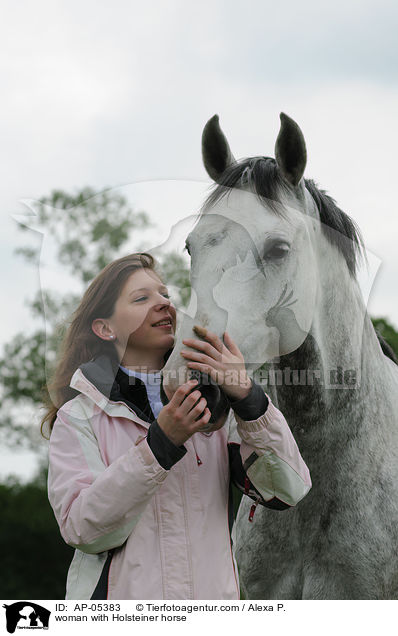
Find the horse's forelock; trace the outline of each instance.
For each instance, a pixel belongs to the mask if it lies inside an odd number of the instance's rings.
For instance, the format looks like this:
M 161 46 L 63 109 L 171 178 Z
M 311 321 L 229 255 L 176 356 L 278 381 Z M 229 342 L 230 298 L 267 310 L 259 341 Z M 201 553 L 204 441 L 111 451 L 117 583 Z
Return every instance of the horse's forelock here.
M 292 189 L 281 176 L 276 162 L 273 158 L 260 156 L 259 157 L 247 158 L 235 163 L 228 167 L 205 201 L 201 209 L 201 215 L 206 213 L 206 212 L 230 193 L 231 189 L 236 188 L 248 188 L 254 192 L 263 203 L 266 199 L 267 204 L 275 214 L 281 215 L 282 194 L 292 194 Z
M 257 195 L 261 202 L 266 204 L 269 209 L 279 216 L 283 216 L 283 201 L 284 195 L 296 196 L 300 203 L 301 198 L 299 190 L 294 188 L 284 180 L 274 158 L 260 156 L 244 159 L 229 166 L 212 190 L 201 208 L 200 217 L 219 202 L 235 188 L 247 188 Z M 359 229 L 353 220 L 338 207 L 333 199 L 323 191 L 319 189 L 313 180 L 305 179 L 303 184 L 312 197 L 319 213 L 322 230 L 328 241 L 338 249 L 344 258 L 351 274 L 355 276 L 359 259 L 363 252 L 363 242 Z

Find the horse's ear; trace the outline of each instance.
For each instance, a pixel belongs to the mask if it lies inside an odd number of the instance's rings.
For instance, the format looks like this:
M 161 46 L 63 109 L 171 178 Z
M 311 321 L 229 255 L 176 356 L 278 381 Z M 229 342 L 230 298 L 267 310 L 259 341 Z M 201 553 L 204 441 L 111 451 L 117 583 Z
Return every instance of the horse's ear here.
M 219 125 L 219 117 L 216 113 L 205 125 L 202 135 L 202 154 L 204 166 L 208 174 L 215 182 L 219 182 L 222 175 L 228 166 L 236 162 L 231 152 L 228 142 Z
M 279 168 L 284 178 L 294 186 L 298 185 L 304 173 L 307 157 L 306 147 L 303 134 L 297 123 L 285 114 L 280 113 L 281 125 L 275 147 L 275 157 Z

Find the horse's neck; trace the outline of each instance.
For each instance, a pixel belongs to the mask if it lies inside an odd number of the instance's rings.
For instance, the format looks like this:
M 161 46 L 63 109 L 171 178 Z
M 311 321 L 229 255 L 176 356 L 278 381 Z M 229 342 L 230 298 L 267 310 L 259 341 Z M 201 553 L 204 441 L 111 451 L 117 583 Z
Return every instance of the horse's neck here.
M 354 433 L 355 428 L 364 424 L 364 410 L 374 397 L 385 372 L 385 360 L 369 317 L 357 282 L 351 277 L 344 263 L 340 263 L 339 271 L 330 267 L 325 267 L 320 281 L 316 312 L 310 332 L 303 344 L 293 353 L 283 356 L 277 364 L 273 364 L 274 377 L 270 376 L 274 381 L 274 387 L 270 386 L 270 393 L 279 407 L 293 425 L 309 432 L 312 426 L 318 430 L 335 422 L 337 418 L 349 418 L 352 424 L 346 434 Z M 279 372 L 279 382 L 275 382 L 275 374 Z

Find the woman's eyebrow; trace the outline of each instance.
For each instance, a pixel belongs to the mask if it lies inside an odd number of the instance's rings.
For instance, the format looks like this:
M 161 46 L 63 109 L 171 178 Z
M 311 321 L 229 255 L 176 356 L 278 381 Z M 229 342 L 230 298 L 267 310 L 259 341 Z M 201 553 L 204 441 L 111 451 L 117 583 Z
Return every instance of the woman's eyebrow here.
M 138 292 L 143 291 L 147 292 L 151 290 L 148 288 L 142 287 L 144 288 L 139 288 L 135 289 L 130 292 L 129 292 L 128 296 L 130 296 L 135 293 Z M 167 291 L 167 287 L 164 285 L 160 285 L 158 289 L 166 289 Z
M 129 296 L 137 292 L 142 291 L 148 291 L 148 288 L 137 288 L 128 293 Z

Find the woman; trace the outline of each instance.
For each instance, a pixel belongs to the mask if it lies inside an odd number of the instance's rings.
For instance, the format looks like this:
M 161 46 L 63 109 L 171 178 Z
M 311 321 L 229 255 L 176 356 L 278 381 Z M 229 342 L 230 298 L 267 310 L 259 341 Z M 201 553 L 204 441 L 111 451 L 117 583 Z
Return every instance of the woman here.
M 96 277 L 85 293 L 65 336 L 62 355 L 49 390 L 54 401 L 43 420 L 51 427 L 48 486 L 49 498 L 65 541 L 77 549 L 68 573 L 66 598 L 83 599 L 239 599 L 239 585 L 230 539 L 232 516 L 231 480 L 257 503 L 280 510 L 295 505 L 311 488 L 309 473 L 286 422 L 261 389 L 244 374 L 243 382 L 219 384 L 231 407 L 214 425 L 209 425 L 210 413 L 205 400 L 195 388 L 196 380 L 190 380 L 179 387 L 165 407 L 160 400 L 160 371 L 174 342 L 176 312 L 150 254 L 131 254 L 110 264 Z M 224 334 L 224 344 L 210 331 L 207 335 L 211 374 L 216 374 L 223 362 L 240 371 L 245 368 L 243 357 L 231 338 Z M 192 369 L 201 369 L 197 354 L 204 342 L 196 339 L 185 342 L 191 348 L 184 354 Z M 222 348 L 222 357 L 215 347 Z

